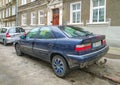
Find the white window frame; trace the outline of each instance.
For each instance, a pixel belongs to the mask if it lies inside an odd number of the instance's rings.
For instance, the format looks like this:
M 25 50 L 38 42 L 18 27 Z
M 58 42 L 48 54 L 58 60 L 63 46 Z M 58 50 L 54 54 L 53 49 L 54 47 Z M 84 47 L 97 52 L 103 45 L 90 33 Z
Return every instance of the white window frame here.
M 21 5 L 25 5 L 27 2 L 27 0 L 21 0 Z
M 7 8 L 6 11 L 6 17 L 10 16 L 9 15 L 9 8 Z
M 9 0 L 6 0 L 6 4 L 10 3 L 9 2 Z
M 26 26 L 27 24 L 27 14 L 25 13 L 21 15 L 21 22 L 22 26 Z M 26 24 L 24 23 L 22 22 L 26 22 Z
M 2 18 L 5 18 L 5 11 L 3 9 L 2 14 Z
M 38 13 L 38 24 L 41 25 L 45 25 L 43 23 L 39 23 L 41 22 L 40 19 L 42 16 L 43 18 L 44 19 L 44 14 L 42 15 L 40 15 L 40 12 L 44 12 L 43 13 L 45 12 L 43 10 L 39 10 Z M 44 20 L 43 20 L 43 21 L 44 21 Z
M 12 15 L 15 15 L 16 7 L 14 6 L 12 6 Z
M 0 20 L 2 17 L 2 11 L 0 11 Z
M 9 16 L 11 16 L 11 8 L 9 8 Z
M 97 7 L 93 7 L 93 0 L 90 0 L 90 19 L 89 22 L 90 24 L 103 24 L 103 23 L 108 23 L 106 22 L 106 0 L 104 0 L 104 6 L 97 6 Z M 93 9 L 100 9 L 100 8 L 104 8 L 104 21 L 103 22 L 100 22 L 98 21 L 98 22 L 93 22 Z M 98 13 L 98 16 L 99 16 L 99 13 Z M 96 19 L 99 20 L 99 19 Z M 98 18 L 100 18 L 98 17 Z
M 81 13 L 82 15 L 81 10 L 82 5 L 81 7 L 81 1 L 77 2 L 75 2 L 70 4 L 70 24 L 81 24 Z M 80 22 L 78 23 L 73 23 L 72 13 L 75 12 L 81 11 L 80 12 Z M 72 6 L 75 4 L 79 4 L 78 3 L 80 4 L 80 10 L 77 10 L 77 11 L 75 9 L 75 11 L 74 10 L 73 12 Z
M 31 13 L 31 25 L 36 25 L 36 21 L 34 23 L 33 19 L 35 18 L 35 21 L 36 19 L 36 11 L 32 12 Z M 33 16 L 33 13 L 35 13 L 35 16 Z

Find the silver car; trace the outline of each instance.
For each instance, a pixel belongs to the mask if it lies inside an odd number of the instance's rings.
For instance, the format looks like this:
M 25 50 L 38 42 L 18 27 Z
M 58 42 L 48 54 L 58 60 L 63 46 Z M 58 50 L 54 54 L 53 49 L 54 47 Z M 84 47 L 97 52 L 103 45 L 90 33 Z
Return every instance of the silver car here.
M 14 41 L 19 40 L 21 35 L 25 35 L 26 34 L 24 29 L 20 27 L 4 27 L 0 28 L 0 42 L 2 42 L 5 46 L 9 43 L 13 43 Z

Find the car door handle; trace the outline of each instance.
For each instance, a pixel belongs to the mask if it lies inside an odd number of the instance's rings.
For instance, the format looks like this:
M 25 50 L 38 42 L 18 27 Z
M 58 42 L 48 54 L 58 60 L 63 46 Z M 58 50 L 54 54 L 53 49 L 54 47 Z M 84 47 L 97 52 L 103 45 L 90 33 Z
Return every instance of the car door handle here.
M 48 45 L 49 47 L 53 47 L 53 44 L 49 43 Z

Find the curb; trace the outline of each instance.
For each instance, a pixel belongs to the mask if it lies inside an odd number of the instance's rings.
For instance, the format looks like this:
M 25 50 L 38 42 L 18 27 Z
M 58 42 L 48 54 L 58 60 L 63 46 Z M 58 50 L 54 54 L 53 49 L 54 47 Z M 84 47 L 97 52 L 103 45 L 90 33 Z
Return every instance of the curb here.
M 109 51 L 108 52 L 109 54 L 120 55 L 120 48 L 116 47 L 109 47 Z

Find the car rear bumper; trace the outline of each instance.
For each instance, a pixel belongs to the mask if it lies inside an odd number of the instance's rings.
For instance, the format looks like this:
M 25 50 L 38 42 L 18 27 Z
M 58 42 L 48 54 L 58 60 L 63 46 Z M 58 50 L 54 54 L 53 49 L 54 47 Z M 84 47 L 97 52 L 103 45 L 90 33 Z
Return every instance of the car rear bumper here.
M 7 40 L 6 38 L 6 43 L 12 43 L 16 41 L 16 40 L 20 40 L 19 39 L 9 38 Z
M 67 55 L 69 58 L 71 63 L 72 63 L 70 67 L 74 67 L 81 64 L 86 64 L 87 65 L 92 64 L 98 60 L 106 54 L 109 49 L 109 46 L 105 46 L 105 47 L 97 51 L 83 55 L 73 55 L 67 54 Z

